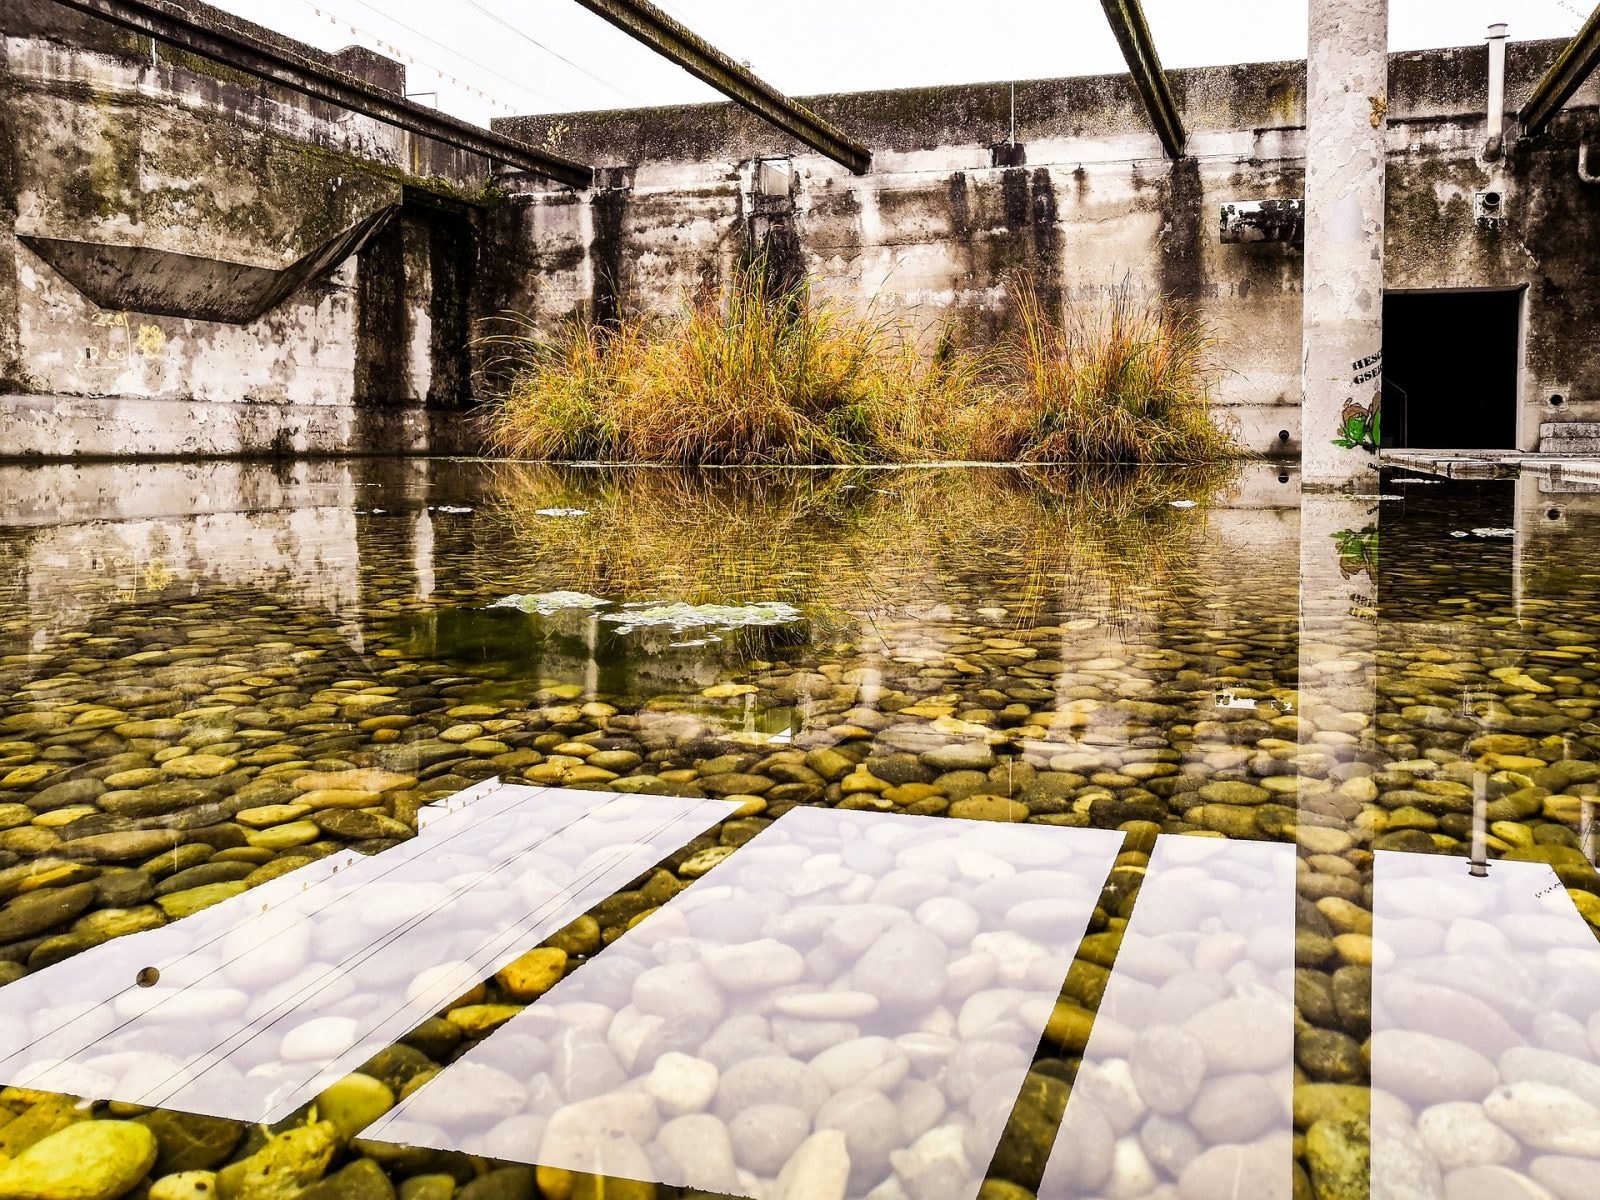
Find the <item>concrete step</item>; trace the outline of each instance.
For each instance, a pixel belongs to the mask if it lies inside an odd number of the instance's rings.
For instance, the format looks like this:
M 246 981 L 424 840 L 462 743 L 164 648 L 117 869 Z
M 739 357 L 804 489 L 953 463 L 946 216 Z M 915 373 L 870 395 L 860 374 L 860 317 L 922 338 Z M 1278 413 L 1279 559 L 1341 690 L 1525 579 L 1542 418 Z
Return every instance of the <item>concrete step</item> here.
M 1544 454 L 1600 454 L 1600 422 L 1549 422 L 1541 423 L 1539 451 Z

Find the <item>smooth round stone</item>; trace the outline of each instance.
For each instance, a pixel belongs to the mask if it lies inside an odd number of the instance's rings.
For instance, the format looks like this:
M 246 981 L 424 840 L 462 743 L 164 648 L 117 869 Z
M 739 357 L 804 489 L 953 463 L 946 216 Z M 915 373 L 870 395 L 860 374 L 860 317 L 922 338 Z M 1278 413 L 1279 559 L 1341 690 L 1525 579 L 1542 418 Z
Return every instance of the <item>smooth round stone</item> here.
M 1489 1118 L 1481 1105 L 1467 1102 L 1452 1102 L 1431 1107 L 1421 1113 L 1417 1121 L 1418 1133 L 1440 1167 L 1447 1171 L 1463 1167 L 1510 1163 L 1521 1156 L 1518 1142 Z
M 696 962 L 674 962 L 651 968 L 640 974 L 633 984 L 631 997 L 634 1007 L 641 1013 L 669 1018 L 687 1015 L 714 1021 L 720 1018 L 724 1008 L 723 995 L 705 967 Z
M 916 923 L 952 948 L 961 948 L 969 944 L 981 927 L 981 917 L 972 905 L 958 897 L 935 897 L 923 901 L 915 911 Z
M 208 1170 L 189 1170 L 167 1174 L 151 1183 L 146 1200 L 212 1200 L 216 1195 L 216 1173 Z
M 947 1110 L 947 1100 L 941 1088 L 926 1080 L 912 1080 L 902 1085 L 896 1093 L 903 1141 L 912 1142 L 937 1125 Z
M 1286 1100 L 1262 1075 L 1244 1074 L 1212 1078 L 1199 1090 L 1189 1117 L 1194 1129 L 1207 1143 L 1248 1142 L 1274 1129 L 1289 1130 L 1292 1113 Z
M 193 754 L 165 761 L 161 769 L 168 775 L 186 779 L 199 779 L 214 778 L 228 773 L 238 766 L 237 759 L 206 754 Z
M 937 1000 L 944 988 L 948 952 L 945 944 L 931 933 L 908 923 L 893 927 L 881 936 L 857 963 L 851 975 L 852 987 L 877 997 L 886 1004 L 899 1007 L 926 1007 Z
M 769 1103 L 755 1105 L 734 1115 L 727 1124 L 736 1161 L 746 1169 L 763 1176 L 775 1176 L 791 1158 L 811 1131 L 811 1119 L 807 1113 L 788 1105 Z
M 333 1123 L 345 1137 L 352 1137 L 394 1107 L 395 1095 L 385 1083 L 357 1071 L 331 1085 L 318 1095 L 315 1102 L 318 1118 Z
M 1483 1108 L 1492 1120 L 1529 1146 L 1558 1154 L 1600 1158 L 1600 1111 L 1569 1090 L 1552 1084 L 1533 1081 L 1522 1081 L 1497 1087 L 1485 1099 Z
M 715 1064 L 675 1051 L 660 1055 L 644 1083 L 644 1090 L 655 1099 L 662 1112 L 671 1116 L 702 1112 L 709 1106 L 718 1089 L 720 1074 Z
M 911 1063 L 905 1052 L 891 1040 L 883 1037 L 865 1037 L 842 1043 L 825 1050 L 812 1059 L 810 1065 L 835 1092 L 848 1087 L 865 1087 L 887 1094 L 897 1088 L 910 1072 Z
M 828 1099 L 815 1113 L 814 1126 L 817 1130 L 835 1130 L 844 1133 L 852 1169 L 877 1172 L 887 1165 L 890 1152 L 900 1144 L 901 1134 L 899 1114 L 894 1103 L 880 1093 L 869 1088 L 857 1087 L 843 1090 Z
M 1154 1112 L 1140 1127 L 1139 1140 L 1147 1160 L 1171 1177 L 1180 1177 L 1189 1164 L 1205 1150 L 1205 1145 L 1186 1122 Z
M 559 982 L 565 972 L 569 956 L 564 949 L 546 947 L 528 951 L 496 973 L 495 978 L 507 995 L 515 1001 L 528 1002 L 542 995 Z
M 154 1165 L 158 1151 L 155 1135 L 144 1125 L 121 1121 L 95 1120 L 72 1123 L 36 1142 L 0 1168 L 0 1195 L 26 1200 L 112 1200 L 131 1190 Z
M 1555 1200 L 1591 1200 L 1596 1192 L 1597 1164 L 1591 1160 L 1564 1156 L 1541 1156 L 1533 1160 L 1529 1168 L 1532 1178 L 1549 1191 Z
M 1193 1159 L 1179 1177 L 1178 1193 L 1182 1200 L 1243 1200 L 1239 1185 L 1241 1180 L 1250 1180 L 1260 1196 L 1284 1200 L 1290 1195 L 1292 1153 L 1288 1139 L 1284 1138 L 1244 1145 L 1230 1144 L 1213 1147 Z M 1323 1193 L 1343 1200 L 1343 1193 Z M 1268 1181 L 1282 1180 L 1280 1185 Z
M 737 945 L 709 947 L 702 956 L 701 961 L 705 969 L 719 986 L 731 991 L 749 991 L 786 985 L 797 981 L 805 974 L 805 960 L 797 950 L 787 944 L 771 939 L 761 939 Z
M 1474 1166 L 1450 1172 L 1443 1180 L 1443 1200 L 1554 1200 L 1550 1192 L 1528 1177 L 1502 1166 Z
M 454 1063 L 449 1069 L 450 1087 L 423 1087 L 411 1094 L 403 1110 L 407 1120 L 448 1128 L 460 1127 L 480 1127 L 489 1122 L 509 1117 L 522 1111 L 528 1100 L 528 1088 L 507 1073 L 469 1059 Z M 648 1098 L 640 1097 L 640 1101 L 649 1104 Z M 574 1104 L 568 1110 L 582 1107 Z
M 1053 1185 L 1065 1189 L 1068 1195 L 1095 1195 L 1110 1177 L 1115 1153 L 1116 1136 L 1108 1119 L 1093 1102 L 1081 1097 L 1069 1101 L 1050 1155 L 1050 1179 Z
M 738 1194 L 742 1187 L 734 1158 L 730 1131 L 722 1121 L 708 1114 L 692 1114 L 668 1121 L 659 1131 L 654 1146 L 678 1167 L 687 1186 L 717 1194 Z M 557 1200 L 547 1187 L 541 1193 L 549 1200 Z
M 314 1018 L 291 1029 L 283 1037 L 279 1051 L 281 1057 L 288 1061 L 329 1060 L 348 1050 L 354 1044 L 358 1029 L 358 1022 L 351 1017 L 334 1016 Z
M 1209 1069 L 1218 1072 L 1259 1072 L 1279 1064 L 1289 1057 L 1292 1049 L 1289 1037 L 1263 1036 L 1263 1031 L 1285 1027 L 1286 1007 L 1263 999 L 1228 998 L 1208 1006 L 1187 1020 L 1182 1027 L 1202 1045 Z
M 1452 1101 L 1481 1101 L 1498 1082 L 1498 1072 L 1490 1061 L 1468 1046 L 1429 1034 L 1400 1030 L 1381 1030 L 1370 1041 L 1374 1076 L 1403 1099 L 1423 1106 Z
M 1129 1200 L 1149 1196 L 1159 1183 L 1160 1179 L 1137 1138 L 1125 1136 L 1114 1145 L 1111 1178 L 1106 1188 L 1107 1200 Z
M 881 1002 L 875 995 L 862 991 L 842 990 L 838 991 L 793 993 L 777 997 L 773 1004 L 777 1012 L 790 1016 L 825 1021 L 846 1021 L 871 1015 L 879 1009 Z
M 1130 1067 L 1134 1084 L 1146 1105 L 1158 1113 L 1177 1114 L 1186 1112 L 1195 1099 L 1206 1071 L 1206 1055 L 1198 1039 L 1183 1029 L 1173 1026 L 1155 1026 L 1143 1033 L 1135 1043 L 1130 1059 Z
M 723 1071 L 716 1098 L 716 1113 L 727 1121 L 747 1108 L 772 1101 L 777 1098 L 811 1116 L 831 1094 L 829 1087 L 819 1074 L 806 1065 L 784 1057 L 772 1055 L 747 1059 L 728 1066 Z

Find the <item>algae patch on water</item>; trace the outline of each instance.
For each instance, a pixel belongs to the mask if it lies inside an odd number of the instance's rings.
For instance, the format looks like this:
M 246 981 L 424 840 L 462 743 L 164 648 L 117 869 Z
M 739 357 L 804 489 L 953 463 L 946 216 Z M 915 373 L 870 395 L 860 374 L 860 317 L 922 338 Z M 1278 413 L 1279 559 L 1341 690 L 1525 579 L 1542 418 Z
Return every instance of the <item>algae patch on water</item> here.
M 600 619 L 617 624 L 617 633 L 627 633 L 639 628 L 666 628 L 675 633 L 709 628 L 723 630 L 781 625 L 798 620 L 801 614 L 798 608 L 782 602 L 762 602 L 744 605 L 701 604 L 695 605 L 678 602 L 627 608 L 623 611 L 603 614 Z
M 514 608 L 526 613 L 548 616 L 564 611 L 575 610 L 591 610 L 609 605 L 610 601 L 579 591 L 554 591 L 544 593 L 512 595 L 491 603 L 488 608 Z

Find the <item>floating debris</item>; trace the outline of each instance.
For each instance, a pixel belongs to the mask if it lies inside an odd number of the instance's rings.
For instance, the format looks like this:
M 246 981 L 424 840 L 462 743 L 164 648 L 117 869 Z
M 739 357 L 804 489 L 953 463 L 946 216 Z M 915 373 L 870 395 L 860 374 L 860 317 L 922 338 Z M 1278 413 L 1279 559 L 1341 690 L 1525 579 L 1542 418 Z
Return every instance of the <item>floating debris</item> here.
M 1190 509 L 1198 507 L 1198 503 L 1191 500 L 1176 500 L 1168 502 L 1169 506 L 1178 509 Z
M 589 515 L 588 510 L 562 507 L 536 510 L 536 515 L 553 518 L 577 518 Z
M 569 591 L 555 591 L 538 594 L 512 595 L 490 604 L 489 608 L 514 608 L 526 613 L 548 616 L 563 611 L 584 609 L 590 610 L 608 605 L 610 601 L 581 592 Z
M 434 509 L 434 511 L 445 514 L 469 514 L 474 511 L 472 507 L 468 506 L 438 505 Z
M 796 621 L 802 615 L 794 606 L 780 602 L 767 602 L 745 605 L 729 605 L 707 604 L 694 606 L 679 602 L 668 604 L 656 604 L 621 612 L 602 614 L 600 620 L 617 623 L 619 633 L 628 633 L 639 628 L 656 627 L 667 628 L 675 632 L 706 628 L 727 629 L 780 625 Z
M 1452 531 L 1450 536 L 1454 538 L 1478 537 L 1483 538 L 1509 538 L 1514 537 L 1516 532 L 1514 528 L 1506 527 L 1478 527 L 1468 531 L 1462 530 Z

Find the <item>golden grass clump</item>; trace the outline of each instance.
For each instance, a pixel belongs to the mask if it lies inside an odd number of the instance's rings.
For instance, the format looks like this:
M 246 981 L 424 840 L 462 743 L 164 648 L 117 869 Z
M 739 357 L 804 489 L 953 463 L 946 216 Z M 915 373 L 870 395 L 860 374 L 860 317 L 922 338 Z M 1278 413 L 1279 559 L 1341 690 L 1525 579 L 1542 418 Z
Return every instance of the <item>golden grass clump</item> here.
M 909 325 L 813 296 L 808 284 L 779 288 L 759 262 L 738 272 L 723 297 L 704 291 L 667 316 L 631 316 L 610 327 L 574 320 L 546 338 L 526 326 L 498 339 L 504 399 L 488 413 L 488 436 L 496 449 L 514 458 L 703 465 L 787 466 L 924 460 L 1053 463 L 1202 463 L 1239 457 L 1239 450 L 1211 414 L 1212 340 L 1203 323 L 1123 286 L 1100 305 L 1072 306 L 1058 318 L 1025 278 L 1011 289 L 1015 331 L 991 351 L 963 348 L 946 331 L 931 359 L 916 349 Z
M 518 458 L 585 459 L 694 465 L 790 465 L 868 462 L 918 456 L 951 409 L 979 382 L 977 356 L 958 353 L 941 362 L 926 363 L 894 323 L 850 311 L 840 301 L 814 299 L 805 285 L 783 290 L 771 284 L 763 263 L 742 269 L 723 298 L 704 292 L 667 317 L 633 316 L 609 328 L 571 321 L 546 340 L 524 330 L 500 340 L 515 361 L 511 385 L 489 429 L 496 448 Z
M 1124 284 L 1097 304 L 1069 304 L 1058 319 L 1026 278 L 1010 289 L 1016 329 L 998 351 L 1004 383 L 999 399 L 978 407 L 968 418 L 972 456 L 978 460 L 1047 463 L 1206 463 L 1239 456 L 1229 432 L 1215 419 L 1210 402 L 1214 340 L 1203 323 L 1159 298 L 1144 298 Z

